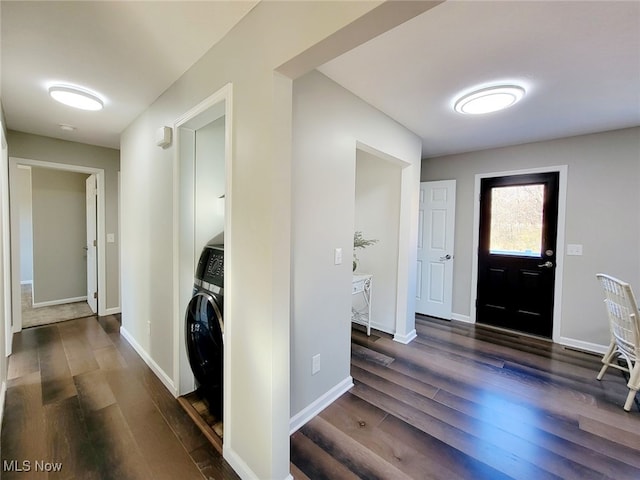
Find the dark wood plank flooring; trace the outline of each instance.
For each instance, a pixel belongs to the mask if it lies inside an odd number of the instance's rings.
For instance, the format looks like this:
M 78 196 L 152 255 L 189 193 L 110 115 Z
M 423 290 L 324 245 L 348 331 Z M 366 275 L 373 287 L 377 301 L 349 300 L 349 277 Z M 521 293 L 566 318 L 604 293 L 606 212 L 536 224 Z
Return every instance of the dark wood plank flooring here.
M 355 386 L 291 437 L 292 472 L 296 479 L 451 479 L 496 480 L 511 478 L 529 480 L 552 479 L 640 479 L 640 415 L 637 402 L 629 414 L 622 409 L 627 392 L 625 380 L 618 371 L 609 371 L 600 383 L 595 379 L 601 365 L 599 356 L 567 349 L 544 340 L 457 322 L 448 322 L 419 316 L 416 325 L 418 338 L 407 346 L 396 343 L 387 335 L 374 332 L 370 338 L 354 328 L 352 339 L 352 374 Z
M 174 398 L 133 349 L 119 334 L 119 318 L 114 316 L 84 318 L 25 330 L 14 336 L 13 352 L 9 364 L 9 376 L 0 447 L 0 475 L 3 479 L 78 479 L 158 480 L 193 479 L 235 479 L 239 478 L 200 431 Z M 53 470 L 60 464 L 60 471 L 43 471 L 48 468 Z
M 627 391 L 624 378 L 617 370 L 607 374 L 601 383 L 594 379 L 600 367 L 600 357 L 567 349 L 546 341 L 481 327 L 420 317 L 416 323 L 419 337 L 407 347 L 382 334 L 365 335 L 357 329 L 353 332 L 352 374 L 356 386 L 291 437 L 291 472 L 297 480 L 346 479 L 574 479 L 640 479 L 640 416 L 637 403 L 628 414 L 622 408 Z M 86 318 L 25 330 L 14 337 L 0 447 L 3 479 L 189 479 L 194 478 L 235 479 L 239 478 L 176 401 L 126 341 L 120 338 L 118 317 Z M 37 465 L 52 469 L 59 462 L 61 471 L 36 472 Z

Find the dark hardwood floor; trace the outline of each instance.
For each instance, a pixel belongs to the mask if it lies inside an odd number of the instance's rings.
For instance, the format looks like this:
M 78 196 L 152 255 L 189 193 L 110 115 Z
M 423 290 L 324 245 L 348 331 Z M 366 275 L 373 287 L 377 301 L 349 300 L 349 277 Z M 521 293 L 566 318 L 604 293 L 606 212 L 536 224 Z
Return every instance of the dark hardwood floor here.
M 133 349 L 119 334 L 119 319 L 114 316 L 84 318 L 25 330 L 14 336 L 13 351 L 9 364 L 9 376 L 0 447 L 1 464 L 0 475 L 3 480 L 52 479 L 84 480 L 103 479 L 131 480 L 222 479 L 235 479 L 239 478 L 204 436 L 174 398 Z
M 418 338 L 407 346 L 396 343 L 388 335 L 376 333 L 369 337 L 354 329 L 352 340 L 352 374 L 355 386 L 291 437 L 291 457 L 295 479 L 474 479 L 498 480 L 511 478 L 529 480 L 554 479 L 640 479 L 640 415 L 637 402 L 629 414 L 622 409 L 627 392 L 626 383 L 620 372 L 610 369 L 601 382 L 595 380 L 600 367 L 600 357 L 564 348 L 543 340 L 456 322 L 448 322 L 419 316 L 416 324 Z
M 370 338 L 356 329 L 353 333 L 352 372 L 356 386 L 291 437 L 292 474 L 297 479 L 474 479 L 640 479 L 640 416 L 637 403 L 628 414 L 622 408 L 627 392 L 624 379 L 618 371 L 609 372 L 600 383 L 595 378 L 600 366 L 600 357 L 559 347 L 546 341 L 471 325 L 419 317 L 416 323 L 419 338 L 407 346 L 393 342 L 390 336 L 374 332 Z M 118 317 L 80 319 L 25 330 L 14 337 L 1 439 L 2 479 L 235 479 L 239 478 L 128 343 L 120 338 Z

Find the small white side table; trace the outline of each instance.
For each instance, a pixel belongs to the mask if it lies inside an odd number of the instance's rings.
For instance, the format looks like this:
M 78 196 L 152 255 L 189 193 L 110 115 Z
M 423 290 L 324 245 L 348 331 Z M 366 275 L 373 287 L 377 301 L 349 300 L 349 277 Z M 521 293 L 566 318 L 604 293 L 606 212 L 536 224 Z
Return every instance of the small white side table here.
M 371 324 L 371 294 L 372 274 L 353 274 L 352 281 L 352 296 L 359 296 L 364 299 L 364 306 L 361 301 L 359 306 L 357 306 L 352 303 L 351 321 L 363 325 L 367 327 L 367 335 L 370 336 Z

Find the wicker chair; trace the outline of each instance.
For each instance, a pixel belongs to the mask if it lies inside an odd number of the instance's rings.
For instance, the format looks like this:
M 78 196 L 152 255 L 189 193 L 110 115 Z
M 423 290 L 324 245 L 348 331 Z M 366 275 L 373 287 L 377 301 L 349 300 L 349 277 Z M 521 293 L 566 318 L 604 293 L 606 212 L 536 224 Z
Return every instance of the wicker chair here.
M 623 409 L 629 411 L 637 393 L 640 387 L 640 316 L 633 292 L 629 284 L 604 274 L 596 274 L 605 294 L 605 302 L 609 320 L 611 339 L 611 343 L 607 352 L 602 359 L 603 366 L 596 378 L 600 381 L 609 366 L 628 372 L 629 376 L 628 386 L 630 390 Z M 618 364 L 618 359 L 623 359 L 626 366 Z

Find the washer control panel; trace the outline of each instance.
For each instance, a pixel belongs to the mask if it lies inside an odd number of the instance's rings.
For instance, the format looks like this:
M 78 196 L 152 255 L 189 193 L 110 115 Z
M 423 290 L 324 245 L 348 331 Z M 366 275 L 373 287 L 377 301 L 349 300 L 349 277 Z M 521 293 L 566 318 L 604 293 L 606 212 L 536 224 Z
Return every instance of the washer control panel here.
M 197 284 L 199 279 L 204 287 L 208 284 L 222 289 L 224 285 L 224 250 L 222 246 L 206 246 L 203 250 L 199 261 L 195 279 Z
M 223 277 L 224 267 L 224 258 L 223 254 L 221 255 L 216 254 L 212 254 L 209 259 L 208 265 L 207 265 L 205 274 L 206 276 Z

